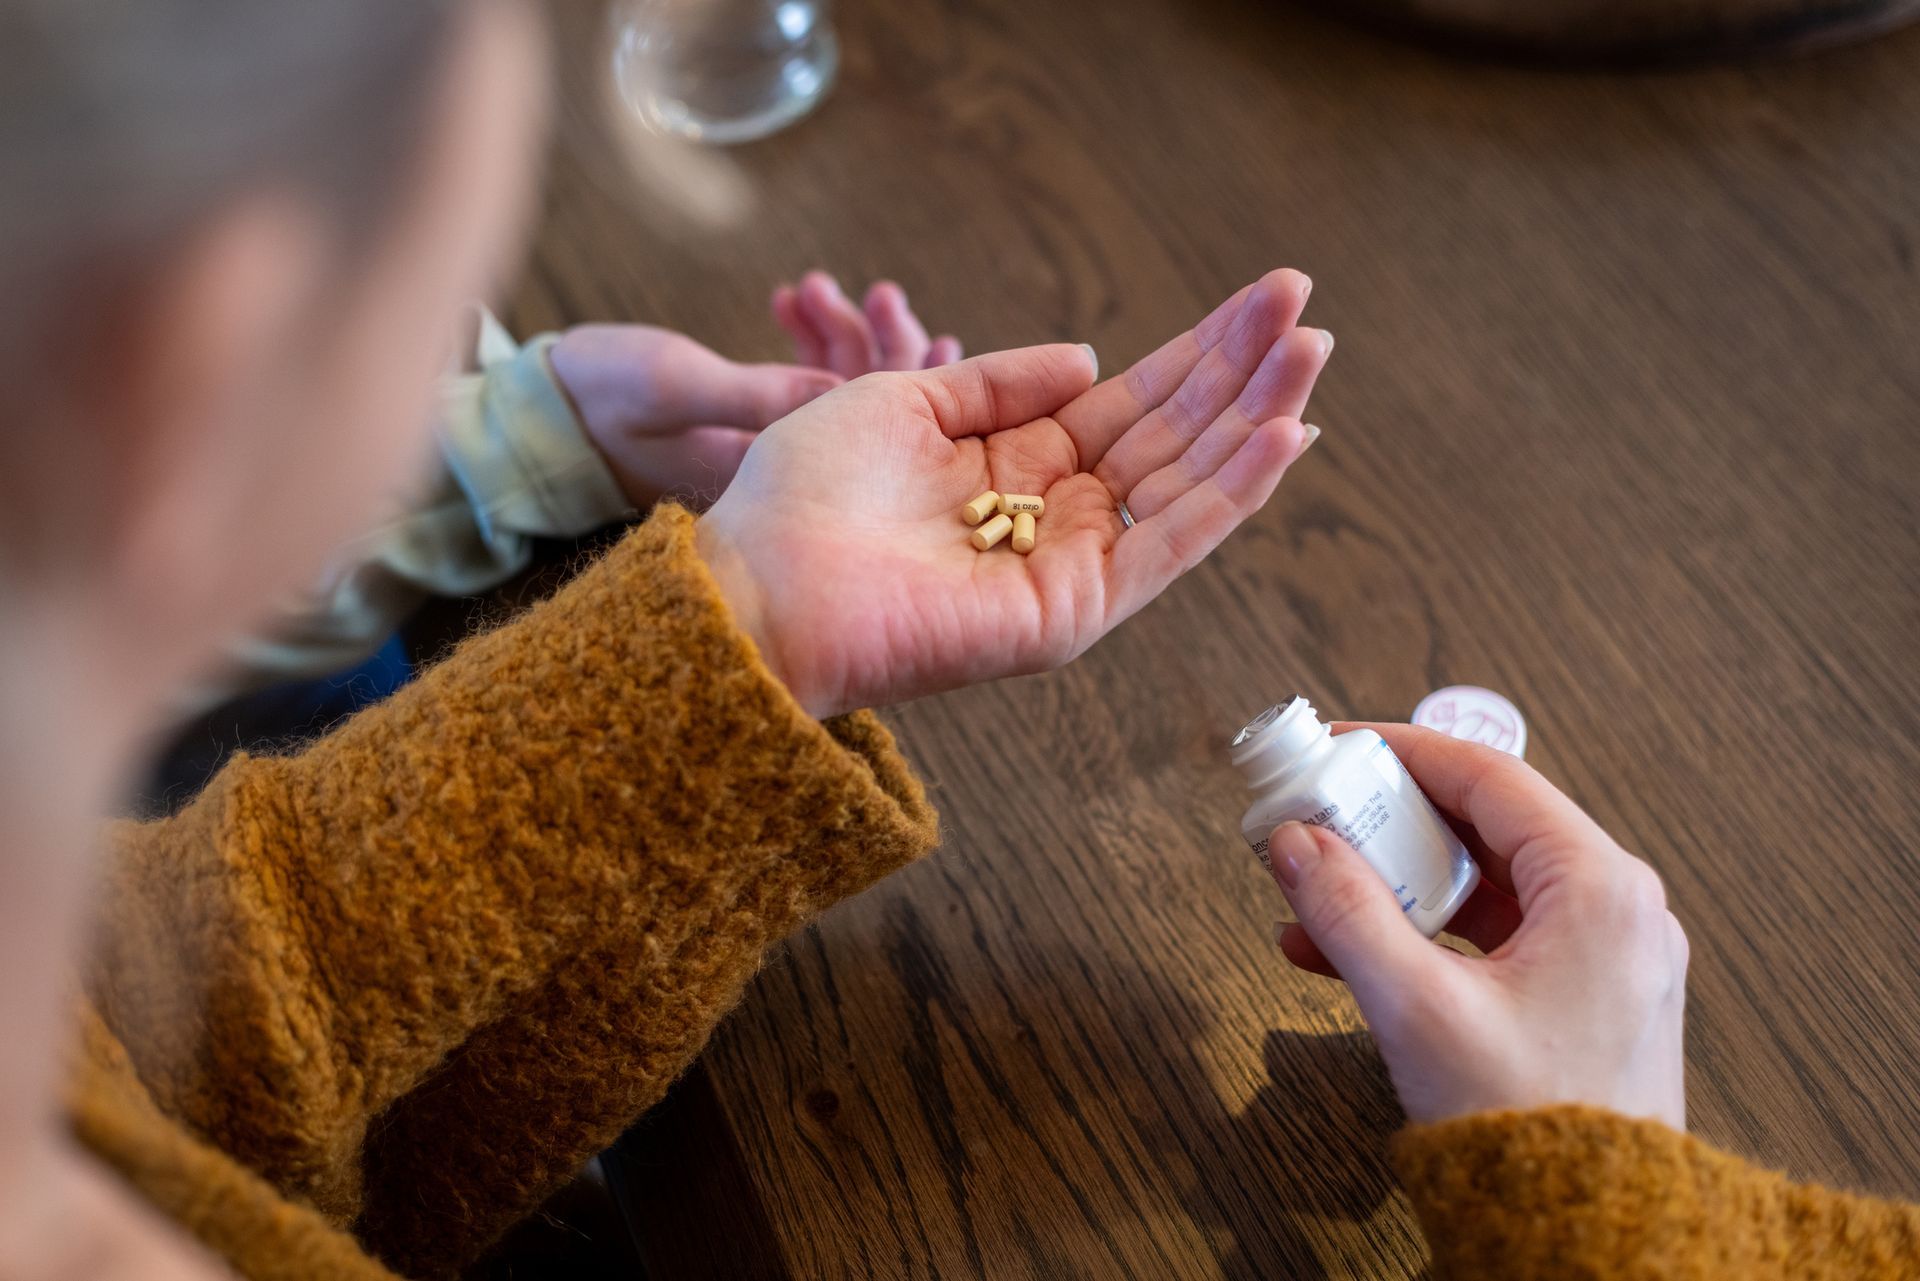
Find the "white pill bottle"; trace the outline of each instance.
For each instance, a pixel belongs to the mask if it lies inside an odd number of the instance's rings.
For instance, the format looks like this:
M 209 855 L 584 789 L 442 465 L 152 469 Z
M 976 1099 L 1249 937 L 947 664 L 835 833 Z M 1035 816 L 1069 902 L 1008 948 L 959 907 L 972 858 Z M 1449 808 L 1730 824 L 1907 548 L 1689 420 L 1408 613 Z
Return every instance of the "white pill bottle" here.
M 1260 713 L 1231 740 L 1231 757 L 1256 797 L 1242 819 L 1242 835 L 1265 864 L 1272 831 L 1283 822 L 1298 821 L 1324 827 L 1342 836 L 1393 889 L 1406 916 L 1428 938 L 1438 933 L 1480 883 L 1480 869 L 1383 739 L 1371 730 L 1357 729 L 1335 737 L 1304 698 L 1295 697 Z

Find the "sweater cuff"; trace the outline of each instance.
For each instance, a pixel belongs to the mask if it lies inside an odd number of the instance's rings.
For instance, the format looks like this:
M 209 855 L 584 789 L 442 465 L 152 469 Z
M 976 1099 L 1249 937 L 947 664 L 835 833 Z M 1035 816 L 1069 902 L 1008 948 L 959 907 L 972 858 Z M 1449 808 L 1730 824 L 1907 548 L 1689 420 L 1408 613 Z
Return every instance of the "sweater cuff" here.
M 338 1223 L 361 1212 L 359 1150 L 370 1122 L 437 1072 L 440 1107 L 465 1105 L 448 1060 L 458 1046 L 490 1107 L 516 1089 L 526 1095 L 520 1125 L 556 1132 L 527 1148 L 610 1139 L 595 1124 L 628 1120 L 699 1046 L 771 940 L 933 847 L 938 821 L 886 731 L 870 715 L 814 720 L 765 667 L 696 551 L 692 515 L 668 503 L 561 591 L 504 628 L 469 640 L 440 665 L 292 758 L 237 758 L 173 821 L 114 829 L 125 848 L 105 889 L 94 997 L 160 1105 Z M 413 1141 L 441 1150 L 461 1127 L 427 1127 Z M 509 1123 L 498 1117 L 461 1134 L 490 1143 Z M 465 1152 L 447 1168 L 464 1173 L 502 1157 Z M 593 1112 L 583 1070 L 615 1101 Z M 476 1048 L 496 1025 L 510 1032 L 485 1055 Z M 471 1206 L 439 1227 L 471 1222 Z
M 549 354 L 559 335 L 549 332 L 506 354 L 494 351 L 481 371 L 454 379 L 445 396 L 442 447 L 450 470 L 467 494 L 484 537 L 491 541 L 504 534 L 572 538 L 629 517 L 635 510 L 589 437 L 552 367 Z
M 643 926 L 665 947 L 698 916 L 685 910 L 694 898 L 730 897 L 764 876 L 823 906 L 926 852 L 938 832 L 931 807 L 880 723 L 867 713 L 817 722 L 770 672 L 731 612 L 694 544 L 695 519 L 681 507 L 665 503 L 597 563 L 515 625 L 469 642 L 451 659 L 390 699 L 381 716 L 356 718 L 312 748 L 303 762 L 305 826 L 325 827 L 330 848 L 416 849 L 449 839 L 485 854 L 493 876 L 514 865 L 540 868 L 533 884 L 575 874 L 596 882 L 589 911 L 558 911 L 554 926 L 569 929 L 622 916 L 621 929 Z M 370 830 L 339 831 L 339 815 L 364 815 L 369 788 L 383 796 L 382 814 Z M 790 853 L 818 842 L 826 852 L 797 866 Z M 553 955 L 567 955 L 573 944 L 549 937 Z M 516 910 L 536 932 L 541 914 Z M 514 956 L 531 959 L 523 938 Z
M 1759 1169 L 1662 1124 L 1583 1106 L 1558 1106 L 1533 1111 L 1485 1113 L 1406 1129 L 1393 1141 L 1393 1160 L 1432 1249 L 1434 1279 L 1467 1278 L 1680 1276 L 1766 1278 L 1897 1275 L 1877 1270 L 1920 1248 L 1908 1208 L 1792 1183 L 1779 1174 Z

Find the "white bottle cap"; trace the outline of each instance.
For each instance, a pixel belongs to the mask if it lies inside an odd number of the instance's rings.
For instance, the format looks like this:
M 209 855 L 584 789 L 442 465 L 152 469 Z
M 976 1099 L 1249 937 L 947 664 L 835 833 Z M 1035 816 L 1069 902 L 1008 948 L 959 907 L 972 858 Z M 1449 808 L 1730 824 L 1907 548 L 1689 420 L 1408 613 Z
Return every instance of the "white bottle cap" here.
M 1500 694 L 1478 686 L 1456 685 L 1434 691 L 1420 701 L 1410 718 L 1413 724 L 1434 729 L 1453 737 L 1490 746 L 1518 757 L 1524 757 L 1527 735 L 1526 721 L 1512 702 Z

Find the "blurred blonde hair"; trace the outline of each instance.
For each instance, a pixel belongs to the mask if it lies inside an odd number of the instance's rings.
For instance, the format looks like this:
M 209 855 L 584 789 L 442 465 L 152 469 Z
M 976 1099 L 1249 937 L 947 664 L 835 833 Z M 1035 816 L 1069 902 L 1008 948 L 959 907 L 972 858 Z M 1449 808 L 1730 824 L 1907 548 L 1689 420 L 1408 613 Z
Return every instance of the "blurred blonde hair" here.
M 0 379 L 9 409 L 0 429 L 0 573 L 5 571 L 47 504 L 62 501 L 55 472 L 84 468 L 98 443 L 72 439 L 71 424 L 58 421 L 57 400 L 76 380 L 98 375 L 90 366 L 125 317 L 116 314 L 186 236 L 239 192 L 277 186 L 324 207 L 346 246 L 375 227 L 417 138 L 460 9 L 475 0 L 0 0 Z

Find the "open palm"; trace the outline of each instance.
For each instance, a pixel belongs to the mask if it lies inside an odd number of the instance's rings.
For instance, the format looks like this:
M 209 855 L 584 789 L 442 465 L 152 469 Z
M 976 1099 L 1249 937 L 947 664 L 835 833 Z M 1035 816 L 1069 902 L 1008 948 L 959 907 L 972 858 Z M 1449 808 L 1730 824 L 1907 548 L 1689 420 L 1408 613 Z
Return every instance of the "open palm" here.
M 871 374 L 808 404 L 760 434 L 727 494 L 700 523 L 701 549 L 768 661 L 809 711 L 822 715 L 1063 664 L 1153 598 L 1263 504 L 1308 439 L 1297 418 L 1331 347 L 1327 334 L 1294 328 L 1309 286 L 1297 272 L 1277 271 L 1242 290 L 1201 322 L 1119 376 L 1096 386 L 1089 350 L 1067 343 L 1000 352 L 926 372 Z M 957 508 L 985 489 L 1045 496 L 1034 553 L 974 552 Z M 1118 512 L 1123 499 L 1138 523 L 1127 529 Z

